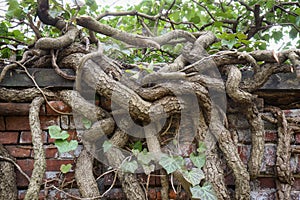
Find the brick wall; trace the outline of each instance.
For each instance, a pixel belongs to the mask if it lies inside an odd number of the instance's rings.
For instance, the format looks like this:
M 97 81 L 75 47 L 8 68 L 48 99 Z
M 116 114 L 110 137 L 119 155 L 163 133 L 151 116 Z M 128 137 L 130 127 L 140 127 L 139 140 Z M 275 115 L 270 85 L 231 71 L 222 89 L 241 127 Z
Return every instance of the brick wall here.
M 31 141 L 31 136 L 28 119 L 29 109 L 29 103 L 0 103 L 0 141 L 6 148 L 12 156 L 16 157 L 17 163 L 27 175 L 31 175 L 33 167 L 33 151 Z M 65 186 L 67 192 L 72 195 L 79 196 L 79 192 L 76 188 L 76 183 L 74 180 L 74 170 L 64 175 L 60 173 L 60 165 L 71 163 L 74 169 L 76 159 L 74 158 L 79 155 L 82 145 L 80 145 L 73 155 L 66 153 L 60 155 L 57 150 L 47 132 L 47 127 L 51 125 L 59 125 L 62 129 L 66 130 L 70 133 L 72 138 L 76 138 L 76 132 L 72 116 L 68 115 L 59 115 L 55 112 L 47 105 L 43 105 L 41 109 L 40 115 L 44 146 L 46 157 L 47 166 L 45 176 L 45 185 L 49 186 L 53 184 L 58 187 Z M 277 133 L 273 125 L 266 123 L 265 141 L 266 141 L 263 163 L 261 169 L 261 174 L 259 178 L 251 183 L 252 190 L 251 195 L 252 199 L 275 199 L 276 190 L 274 172 L 276 151 Z M 239 152 L 242 159 L 246 164 L 250 153 L 251 145 L 251 141 L 249 129 L 247 122 L 243 117 L 231 115 L 231 125 L 237 129 L 239 139 Z M 292 170 L 295 176 L 295 181 L 292 194 L 293 199 L 300 199 L 300 163 L 298 154 L 293 154 L 291 161 Z M 160 199 L 160 191 L 159 193 L 160 180 L 158 176 L 152 176 L 150 180 L 149 199 Z M 66 194 L 53 189 L 48 189 L 43 186 L 40 195 L 42 200 L 46 195 L 51 199 L 67 199 Z M 16 169 L 17 177 L 17 184 L 19 192 L 19 199 L 23 199 L 28 185 L 26 178 Z M 100 189 L 102 193 L 111 185 L 113 178 L 113 174 L 108 174 L 98 181 Z M 124 199 L 124 195 L 120 187 L 120 183 L 117 182 L 115 188 L 111 190 L 108 195 L 110 199 Z M 67 113 L 71 112 L 70 108 L 60 101 L 50 101 L 51 105 L 57 110 Z M 294 147 L 300 145 L 300 133 L 295 133 L 291 142 Z M 285 110 L 286 116 L 300 117 L 300 110 Z M 95 175 L 101 175 L 105 170 L 101 164 L 96 164 L 95 171 Z M 230 172 L 226 179 L 229 188 L 234 186 L 234 180 Z M 182 199 L 186 199 L 186 193 L 181 193 L 177 195 Z M 169 198 L 175 198 L 174 192 L 170 191 Z M 146 177 L 139 176 L 140 180 L 146 183 Z

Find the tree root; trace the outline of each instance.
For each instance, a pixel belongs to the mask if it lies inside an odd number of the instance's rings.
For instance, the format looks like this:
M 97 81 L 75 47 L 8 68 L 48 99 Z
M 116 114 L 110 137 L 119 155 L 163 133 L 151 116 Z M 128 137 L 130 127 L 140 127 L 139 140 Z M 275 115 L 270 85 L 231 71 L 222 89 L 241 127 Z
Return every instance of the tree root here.
M 31 128 L 34 157 L 34 167 L 28 188 L 27 192 L 24 199 L 27 200 L 35 200 L 39 199 L 39 193 L 43 178 L 46 168 L 46 164 L 45 153 L 43 147 L 43 143 L 41 135 L 42 135 L 42 131 L 40 126 L 39 113 L 40 108 L 44 101 L 45 100 L 41 97 L 36 97 L 32 102 L 30 106 L 29 116 L 30 130 Z
M 278 134 L 278 142 L 276 154 L 277 157 L 276 162 L 276 169 L 277 175 L 279 180 L 276 183 L 278 190 L 277 195 L 279 199 L 282 199 L 287 200 L 291 198 L 290 194 L 291 188 L 294 182 L 294 178 L 292 173 L 290 164 L 291 152 L 291 130 L 288 126 L 286 118 L 284 112 L 278 108 L 274 107 L 269 107 L 265 110 L 271 111 L 277 120 Z
M 86 149 L 83 149 L 80 154 L 77 160 L 77 162 L 75 170 L 75 178 L 79 188 L 81 194 L 84 198 L 99 197 L 100 197 L 100 193 L 98 188 L 97 183 L 93 175 L 93 156 L 92 156 L 88 153 Z
M 4 199 L 17 200 L 18 196 L 18 194 L 16 182 L 16 175 L 14 169 L 14 164 L 8 161 L 1 158 L 0 159 L 0 199 Z M 0 142 L 0 157 L 8 158 L 14 160 L 15 160 L 13 157 L 9 155 L 8 151 L 4 148 L 2 144 Z

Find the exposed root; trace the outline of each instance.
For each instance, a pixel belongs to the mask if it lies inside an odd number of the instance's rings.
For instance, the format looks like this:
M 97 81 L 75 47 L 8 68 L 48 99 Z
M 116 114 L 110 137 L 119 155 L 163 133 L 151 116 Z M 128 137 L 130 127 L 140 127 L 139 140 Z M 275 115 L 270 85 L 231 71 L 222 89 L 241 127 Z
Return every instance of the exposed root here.
M 99 192 L 97 184 L 93 175 L 93 156 L 88 153 L 85 149 L 83 149 L 78 157 L 75 172 L 75 178 L 79 188 L 81 195 L 85 198 L 96 197 L 100 196 L 100 192 Z
M 46 169 L 46 162 L 44 148 L 43 150 L 42 131 L 40 125 L 39 114 L 40 108 L 44 101 L 45 100 L 41 97 L 36 97 L 32 102 L 30 106 L 29 116 L 29 120 L 32 137 L 33 148 L 34 154 L 34 167 L 28 188 L 27 192 L 24 199 L 27 200 L 35 200 L 39 199 L 39 195 L 40 187 L 42 183 L 44 174 Z
M 292 173 L 290 164 L 291 152 L 291 129 L 288 128 L 288 126 L 286 118 L 284 112 L 278 108 L 274 107 L 270 107 L 266 109 L 272 112 L 276 119 L 277 119 L 278 135 L 278 142 L 276 154 L 277 157 L 276 162 L 276 169 L 277 175 L 279 180 L 276 183 L 278 190 L 277 194 L 279 199 L 283 199 L 286 200 L 290 199 L 291 186 L 292 186 L 294 182 L 294 178 Z
M 56 62 L 56 58 L 57 60 L 55 53 L 54 55 L 54 51 L 52 48 L 51 52 L 52 60 L 51 58 L 52 65 L 56 73 L 66 79 L 71 80 L 75 80 L 76 78 L 76 76 L 70 75 L 67 74 L 60 69 Z
M 259 173 L 263 156 L 264 148 L 264 125 L 260 115 L 253 100 L 254 99 L 253 95 L 240 89 L 239 88 L 239 84 L 241 80 L 241 73 L 239 69 L 233 66 L 229 66 L 228 78 L 226 84 L 227 94 L 236 102 L 240 104 L 249 123 L 252 134 L 252 143 L 251 154 L 250 159 L 248 164 L 249 166 L 249 171 L 251 178 L 256 178 Z

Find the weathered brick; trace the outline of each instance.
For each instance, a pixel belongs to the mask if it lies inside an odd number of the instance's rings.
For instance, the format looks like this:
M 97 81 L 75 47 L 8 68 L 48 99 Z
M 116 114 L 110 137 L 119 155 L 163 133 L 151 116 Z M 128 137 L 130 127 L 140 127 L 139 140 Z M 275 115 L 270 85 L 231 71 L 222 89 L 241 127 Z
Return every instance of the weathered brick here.
M 45 151 L 45 154 L 46 158 L 57 158 L 58 156 L 58 152 L 57 147 L 56 147 L 53 145 L 48 145 L 44 147 Z
M 300 178 L 295 178 L 294 185 L 293 183 L 292 190 L 300 191 Z
M 172 199 L 176 199 L 176 194 L 174 190 L 171 190 L 169 193 L 169 198 Z
M 33 169 L 34 161 L 33 159 L 32 159 L 19 159 L 18 158 L 17 163 L 21 168 L 24 172 L 30 172 L 30 174 Z
M 277 142 L 277 131 L 273 130 L 266 130 L 265 133 L 265 141 L 268 142 Z
M 250 156 L 250 152 L 251 148 L 250 145 L 239 145 L 238 148 L 239 155 L 242 161 L 246 166 L 247 164 L 248 160 Z
M 28 103 L 0 103 L 0 111 L 1 115 L 8 116 L 12 116 L 10 115 L 17 116 L 28 116 L 29 112 L 30 104 Z M 45 107 L 46 106 L 42 105 L 40 110 L 40 114 L 45 114 Z
M 300 144 L 300 133 L 296 133 L 295 136 L 295 142 L 296 144 Z
M 19 200 L 23 200 L 25 197 L 27 190 L 19 190 L 18 193 L 18 198 Z M 43 200 L 46 199 L 45 192 L 46 191 L 42 190 L 39 192 L 39 200 Z
M 31 153 L 32 147 L 28 146 L 17 146 L 13 145 L 15 146 L 6 146 L 6 148 L 13 157 L 27 158 L 30 157 Z
M 5 120 L 3 116 L 0 116 L 0 131 L 5 131 L 6 130 L 5 125 Z
M 250 193 L 251 199 L 257 199 L 272 200 L 276 199 L 276 190 L 274 189 L 265 189 L 267 190 L 263 190 L 251 191 Z
M 74 164 L 74 160 L 61 160 L 51 159 L 47 159 L 46 162 L 46 170 L 49 171 L 60 171 L 60 168 L 62 164 L 66 164 L 65 165 L 70 163 L 71 164 L 73 165 Z
M 59 198 L 63 200 L 64 199 L 71 199 L 69 198 L 71 197 L 66 194 L 67 193 L 71 195 L 76 197 L 80 197 L 81 196 L 79 190 L 80 189 L 73 188 L 71 189 L 66 189 L 66 191 L 65 189 L 66 193 L 62 193 L 60 191 L 59 196 Z
M 13 116 L 11 117 L 6 117 L 5 120 L 7 125 L 6 128 L 8 130 L 21 130 L 25 131 L 26 130 L 30 130 L 29 119 L 28 117 L 22 116 Z M 57 116 L 40 116 L 40 124 L 42 129 L 44 130 L 48 129 L 48 126 L 55 125 L 59 125 L 59 117 Z
M 49 101 L 49 104 L 56 110 L 63 113 L 70 113 L 72 112 L 71 108 L 64 103 L 65 102 L 59 101 Z M 60 115 L 62 114 L 58 113 L 55 111 L 47 104 L 46 107 L 46 111 L 47 115 Z
M 291 109 L 287 110 L 284 110 L 284 113 L 286 117 L 300 117 L 300 109 Z
M 31 144 L 32 142 L 32 136 L 30 131 L 22 131 L 20 135 L 20 144 Z M 44 131 L 42 133 L 42 139 L 43 143 L 47 143 L 47 133 L 48 132 Z
M 17 160 L 17 164 L 20 166 L 24 173 L 25 173 L 30 177 L 32 173 L 34 162 L 34 160 L 32 159 L 24 159 L 20 160 L 21 159 Z M 17 186 L 20 187 L 27 187 L 29 183 L 27 179 L 26 179 L 24 175 L 22 175 L 17 169 L 16 173 L 17 181 Z
M 19 133 L 17 132 L 0 132 L 0 143 L 3 144 L 16 144 L 18 143 Z
M 141 181 L 146 183 L 148 178 L 148 176 L 144 174 L 137 174 L 138 179 L 141 180 Z M 149 185 L 151 186 L 155 186 L 156 184 L 155 177 L 154 176 L 150 176 Z
M 255 188 L 260 187 L 261 189 L 274 188 L 276 187 L 276 178 L 270 177 L 260 177 L 256 179 L 255 182 L 257 182 L 257 187 Z
M 60 115 L 60 120 L 61 128 L 67 130 L 65 129 L 69 129 L 69 117 L 66 115 L 62 115 L 61 117 Z
M 111 199 L 120 200 L 126 199 L 125 195 L 121 188 L 114 188 L 109 191 L 108 191 L 107 195 L 104 196 L 109 198 L 107 199 Z
M 27 116 L 10 116 L 5 118 L 6 125 L 6 129 L 9 130 L 19 130 L 17 131 L 24 130 L 30 130 L 29 119 Z
M 157 193 L 156 189 L 152 188 L 150 190 L 149 188 L 148 195 L 148 199 L 151 200 L 156 200 L 157 198 Z
M 49 126 L 55 125 L 60 126 L 60 117 L 58 116 L 40 116 L 40 121 L 42 130 L 47 130 Z
M 266 144 L 264 150 L 264 154 L 262 162 L 261 171 L 262 172 L 266 174 L 274 174 L 274 167 L 276 160 L 276 145 L 274 144 Z

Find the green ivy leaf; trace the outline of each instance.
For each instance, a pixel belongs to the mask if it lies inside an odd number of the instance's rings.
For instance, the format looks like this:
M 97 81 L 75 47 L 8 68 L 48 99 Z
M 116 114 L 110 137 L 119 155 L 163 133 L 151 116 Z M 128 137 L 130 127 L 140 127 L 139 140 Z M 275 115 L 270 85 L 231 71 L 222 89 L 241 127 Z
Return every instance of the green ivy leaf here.
M 201 187 L 198 185 L 193 187 L 192 186 L 190 190 L 192 194 L 192 198 L 198 199 L 213 200 L 217 200 L 216 194 L 215 193 L 211 185 L 211 184 L 206 183 Z
M 194 186 L 199 184 L 201 180 L 205 178 L 204 172 L 199 168 L 193 168 L 189 171 L 185 170 L 183 172 L 183 177 L 190 183 Z
M 232 48 L 236 43 L 237 45 L 237 39 L 235 38 L 230 40 L 222 39 L 221 41 L 222 45 L 226 46 L 230 49 L 232 49 Z
M 283 38 L 283 34 L 282 31 L 277 31 L 273 32 L 272 37 L 276 40 L 274 41 L 278 41 L 282 39 Z
M 142 150 L 142 143 L 139 139 L 139 141 L 135 142 L 133 146 L 133 149 L 138 150 L 141 152 Z
M 150 175 L 152 171 L 153 172 L 155 168 L 155 165 L 153 164 L 149 165 L 142 165 L 144 172 L 146 175 Z
M 182 157 L 178 156 L 173 156 L 163 155 L 160 160 L 159 163 L 167 172 L 169 174 L 177 170 L 178 169 L 180 169 L 184 164 L 184 159 Z
M 113 147 L 113 145 L 110 141 L 106 140 L 107 141 L 104 141 L 103 145 L 102 145 L 104 153 L 108 152 L 109 149 Z
M 193 153 L 191 153 L 190 156 L 190 158 L 193 163 L 196 167 L 200 169 L 204 166 L 206 160 L 206 156 L 207 155 L 203 154 L 197 156 Z
M 50 137 L 53 139 L 55 139 L 66 140 L 69 136 L 68 132 L 66 131 L 61 131 L 61 128 L 59 126 L 55 125 L 51 126 L 48 127 Z
M 142 164 L 147 165 L 153 160 L 154 160 L 154 158 L 151 152 L 148 152 L 145 148 L 143 151 L 138 154 L 137 158 L 138 162 Z
M 200 141 L 198 145 L 197 152 L 200 153 L 205 153 L 206 149 L 207 149 L 205 143 Z
M 90 129 L 92 125 L 92 123 L 89 119 L 85 118 L 83 118 L 82 121 L 83 124 L 86 129 Z
M 135 161 L 127 161 L 123 162 L 122 166 L 121 164 L 121 169 L 122 169 L 126 172 L 134 173 L 137 168 L 138 168 L 138 164 L 137 161 L 133 160 Z
M 72 140 L 69 142 L 66 140 L 56 140 L 54 143 L 56 147 L 57 147 L 59 152 L 62 153 L 68 152 L 76 149 L 78 145 L 78 142 L 76 140 Z
M 296 19 L 296 23 L 295 21 L 296 26 L 298 26 L 299 28 L 300 24 L 300 16 L 297 16 Z
M 62 164 L 60 167 L 60 171 L 65 174 L 66 173 L 70 171 L 72 167 L 72 165 L 70 164 L 64 165 L 66 164 Z

